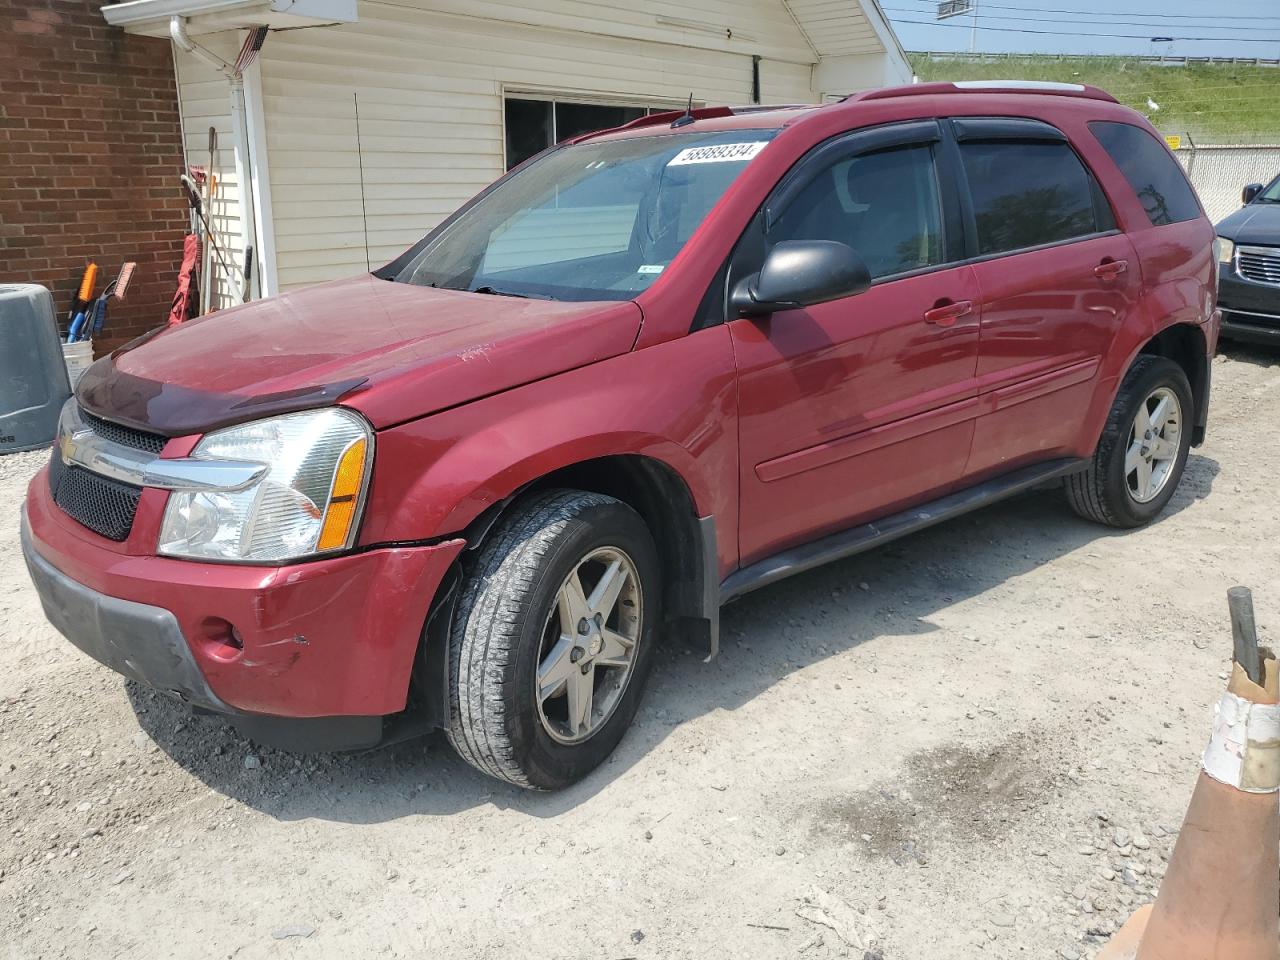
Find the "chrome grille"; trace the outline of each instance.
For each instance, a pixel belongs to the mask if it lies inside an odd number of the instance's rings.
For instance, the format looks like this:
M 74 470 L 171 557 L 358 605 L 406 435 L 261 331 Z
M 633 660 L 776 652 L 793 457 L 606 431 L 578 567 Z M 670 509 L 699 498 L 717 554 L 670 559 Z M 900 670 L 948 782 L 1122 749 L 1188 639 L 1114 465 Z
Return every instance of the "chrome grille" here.
M 1280 247 L 1243 247 L 1237 247 L 1237 269 L 1241 276 L 1251 281 L 1280 285 Z
M 130 534 L 141 494 L 141 488 L 124 483 L 80 467 L 63 463 L 61 446 L 54 444 L 49 471 L 49 482 L 54 501 L 62 510 L 79 523 L 103 537 L 119 542 L 126 540 Z M 114 443 L 153 453 L 159 453 L 167 441 L 166 437 L 137 430 L 98 418 L 81 410 L 80 416 L 84 424 L 96 434 Z

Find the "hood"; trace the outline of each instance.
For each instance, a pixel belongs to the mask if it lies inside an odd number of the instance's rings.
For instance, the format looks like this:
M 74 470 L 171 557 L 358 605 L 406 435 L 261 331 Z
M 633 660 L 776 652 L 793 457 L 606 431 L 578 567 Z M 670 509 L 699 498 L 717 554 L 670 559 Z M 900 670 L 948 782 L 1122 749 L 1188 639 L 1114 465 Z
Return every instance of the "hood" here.
M 1270 245 L 1280 245 L 1280 203 L 1259 203 L 1255 202 L 1243 207 L 1221 221 L 1216 228 L 1218 234 L 1236 243 Z
M 375 427 L 384 427 L 630 351 L 638 335 L 642 313 L 634 302 L 567 303 L 461 292 L 391 282 L 366 275 L 307 288 L 223 311 L 143 337 L 94 364 L 82 377 L 75 393 L 89 412 L 150 432 L 178 437 L 273 414 L 340 402 L 367 415 Z

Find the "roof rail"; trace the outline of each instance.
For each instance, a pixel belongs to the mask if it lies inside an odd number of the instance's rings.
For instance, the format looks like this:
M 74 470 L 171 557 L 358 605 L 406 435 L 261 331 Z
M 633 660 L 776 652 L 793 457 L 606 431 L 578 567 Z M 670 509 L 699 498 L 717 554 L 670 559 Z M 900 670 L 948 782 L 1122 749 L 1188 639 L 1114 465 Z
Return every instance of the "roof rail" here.
M 872 90 L 853 95 L 850 100 L 859 102 L 910 96 L 963 93 L 1017 93 L 1076 97 L 1118 103 L 1113 96 L 1097 87 L 1085 84 L 1021 80 L 970 80 L 931 82 Z
M 748 115 L 758 113 L 788 110 L 807 109 L 816 108 L 818 104 L 792 103 L 759 103 L 761 104 L 733 105 L 729 107 L 733 115 Z

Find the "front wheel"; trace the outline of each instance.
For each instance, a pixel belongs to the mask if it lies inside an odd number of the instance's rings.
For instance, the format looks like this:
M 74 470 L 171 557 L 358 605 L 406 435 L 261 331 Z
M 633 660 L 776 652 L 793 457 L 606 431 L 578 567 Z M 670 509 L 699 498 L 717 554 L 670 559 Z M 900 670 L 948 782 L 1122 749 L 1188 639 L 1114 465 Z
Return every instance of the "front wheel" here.
M 479 551 L 459 598 L 450 636 L 450 742 L 463 759 L 486 774 L 525 787 L 550 790 L 566 786 L 584 777 L 613 751 L 633 719 L 651 663 L 656 629 L 661 617 L 657 554 L 651 535 L 640 517 L 624 503 L 600 494 L 555 489 L 534 496 L 499 524 Z
M 1170 360 L 1156 356 L 1140 355 L 1124 378 L 1094 455 L 1087 470 L 1066 479 L 1066 493 L 1071 506 L 1081 516 L 1113 527 L 1130 528 L 1146 524 L 1162 511 L 1177 490 L 1189 454 L 1193 405 L 1191 389 L 1182 367 Z

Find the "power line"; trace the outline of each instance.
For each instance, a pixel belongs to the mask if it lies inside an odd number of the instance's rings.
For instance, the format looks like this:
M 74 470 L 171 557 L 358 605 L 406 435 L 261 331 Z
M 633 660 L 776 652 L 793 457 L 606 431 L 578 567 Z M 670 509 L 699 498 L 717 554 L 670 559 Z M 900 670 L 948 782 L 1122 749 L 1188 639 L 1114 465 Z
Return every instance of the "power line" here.
M 980 9 L 1005 9 L 1018 11 L 1024 13 L 1064 13 L 1089 16 L 1101 16 L 1120 17 L 1124 16 L 1147 17 L 1157 17 L 1162 20 L 1177 19 L 1203 20 L 1204 14 L 1177 14 L 1151 13 L 1143 11 L 1083 11 L 1076 9 L 1044 8 L 996 4 L 988 3 L 983 0 Z M 1214 19 L 1276 22 L 1280 22 L 1280 16 L 1263 16 L 1259 17 L 1223 15 Z M 901 0 L 901 2 L 919 2 L 930 8 L 936 8 L 936 0 Z M 925 10 L 911 12 L 921 15 Z
M 1027 17 L 1008 14 L 985 14 L 980 12 L 976 14 L 963 14 L 965 22 L 951 25 L 967 26 L 973 19 L 1002 22 L 1007 21 L 1028 21 L 1040 23 L 1059 23 L 1080 24 L 1079 19 L 1066 19 L 1043 17 Z M 1088 26 L 1129 26 L 1147 28 L 1160 28 L 1168 25 L 1162 22 L 1146 23 L 1142 22 L 1113 20 L 1105 22 L 1100 21 L 1092 22 Z M 1220 30 L 1247 29 L 1243 27 L 1220 26 L 1213 23 L 1176 24 L 1179 28 Z M 905 8 L 885 6 L 881 8 L 887 12 L 896 12 L 914 15 L 921 15 L 920 11 Z M 1280 31 L 1280 26 L 1274 27 L 1246 28 L 1248 29 L 1275 32 Z M 1280 18 L 1276 18 L 1276 22 L 1280 25 Z M 978 29 L 988 29 L 980 25 Z
M 1024 28 L 1009 28 L 981 26 L 977 28 L 983 31 L 1035 35 L 1045 35 L 1063 37 L 1132 39 L 1151 40 L 1150 34 L 1082 33 L 1077 31 L 1039 30 Z M 1207 37 L 1169 36 L 1168 40 L 1190 42 L 1257 43 L 1275 44 L 1278 40 L 1271 38 L 1234 37 Z M 898 17 L 892 19 L 895 23 L 971 30 L 970 24 L 909 20 Z

